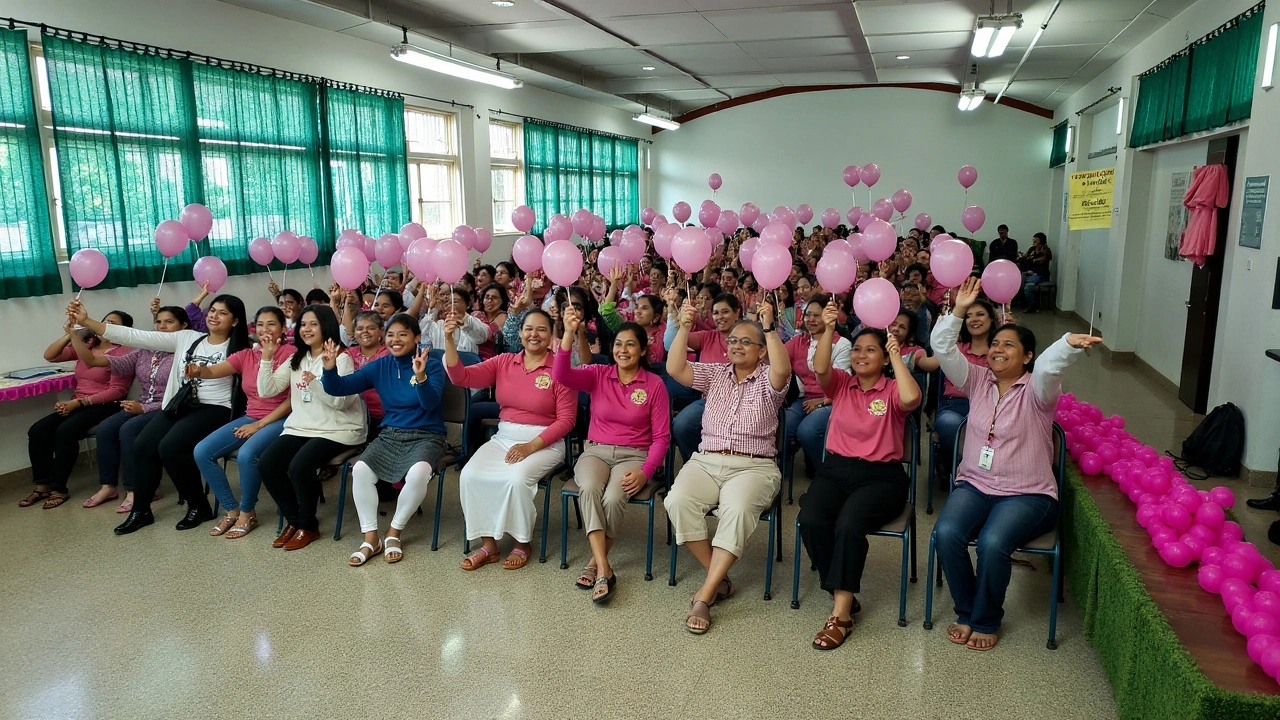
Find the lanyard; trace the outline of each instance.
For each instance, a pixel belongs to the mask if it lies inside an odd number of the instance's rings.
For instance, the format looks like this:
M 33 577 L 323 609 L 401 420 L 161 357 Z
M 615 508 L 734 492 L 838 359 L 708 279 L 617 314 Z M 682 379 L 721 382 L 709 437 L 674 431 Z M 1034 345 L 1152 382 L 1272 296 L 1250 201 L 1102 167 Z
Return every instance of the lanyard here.
M 998 417 L 999 411 L 1003 400 L 1010 395 L 1013 388 L 1011 387 L 1006 391 L 1004 395 L 999 395 L 998 385 L 997 388 L 998 397 L 994 407 L 993 416 L 988 432 L 987 439 L 987 445 L 990 447 L 994 440 L 994 431 Z

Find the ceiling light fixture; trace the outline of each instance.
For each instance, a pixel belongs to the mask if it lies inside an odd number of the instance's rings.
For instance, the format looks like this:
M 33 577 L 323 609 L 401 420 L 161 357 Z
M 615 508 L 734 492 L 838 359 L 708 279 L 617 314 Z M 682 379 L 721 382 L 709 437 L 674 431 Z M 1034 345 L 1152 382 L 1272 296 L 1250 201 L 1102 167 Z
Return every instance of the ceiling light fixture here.
M 652 71 L 656 70 L 656 66 L 643 66 L 640 68 L 644 71 Z
M 496 7 L 505 9 L 510 8 L 515 6 L 515 2 L 512 0 L 491 0 L 491 4 Z
M 974 39 L 971 48 L 971 52 L 974 57 L 998 57 L 1002 55 L 1009 44 L 1014 34 L 1022 25 L 1022 16 L 1019 12 L 1002 15 L 984 15 L 978 16 L 974 30 Z
M 974 83 L 966 83 L 963 88 L 959 98 L 957 107 L 961 111 L 970 111 L 974 110 L 982 103 L 986 96 L 986 91 L 980 88 L 976 87 Z
M 407 42 L 407 30 L 405 30 L 405 41 L 391 47 L 391 56 L 398 61 L 436 72 L 490 85 L 505 89 L 516 89 L 522 87 L 524 83 L 512 75 L 456 59 L 412 45 Z
M 905 60 L 910 59 L 910 55 L 897 55 L 896 58 L 898 60 Z
M 1264 61 L 1264 68 L 1261 87 L 1265 90 L 1273 89 L 1274 83 L 1275 57 L 1276 57 L 1277 39 L 1278 30 L 1280 30 L 1280 23 L 1274 23 L 1269 26 L 1266 54 Z
M 679 130 L 680 124 L 669 119 L 654 115 L 646 111 L 645 113 L 635 115 L 632 119 L 638 122 L 668 130 Z

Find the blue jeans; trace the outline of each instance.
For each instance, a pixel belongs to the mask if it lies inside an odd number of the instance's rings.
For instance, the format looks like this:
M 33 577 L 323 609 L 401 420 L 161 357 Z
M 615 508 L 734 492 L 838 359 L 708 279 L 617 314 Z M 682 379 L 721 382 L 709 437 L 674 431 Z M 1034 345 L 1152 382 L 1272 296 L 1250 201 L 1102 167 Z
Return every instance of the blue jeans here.
M 786 430 L 788 443 L 797 438 L 806 457 L 815 467 L 822 464 L 826 432 L 832 408 L 829 406 L 821 407 L 808 414 L 804 412 L 803 405 L 805 398 L 800 398 L 786 408 Z
M 1052 530 L 1058 516 L 1058 502 L 1047 495 L 989 496 L 963 482 L 955 487 L 939 515 L 934 532 L 939 561 L 950 587 L 958 622 L 982 633 L 994 633 L 999 630 L 1003 614 L 1003 603 L 1011 573 L 1010 555 L 1018 547 Z M 975 575 L 968 550 L 969 540 L 977 538 L 977 570 Z
M 285 420 L 280 419 L 262 428 L 246 440 L 235 437 L 234 430 L 257 421 L 244 415 L 224 425 L 200 441 L 195 447 L 194 457 L 203 477 L 210 487 L 219 505 L 229 510 L 238 507 L 241 512 L 252 512 L 256 508 L 261 482 L 258 470 L 258 458 L 281 434 Z M 236 460 L 239 472 L 241 500 L 237 502 L 224 469 L 218 460 L 227 457 L 235 450 L 239 450 Z
M 96 450 L 101 485 L 116 486 L 121 476 L 126 491 L 132 491 L 134 484 L 134 442 L 143 428 L 157 410 L 137 415 L 122 411 L 110 416 L 99 424 L 96 433 Z
M 943 397 L 936 411 L 934 421 L 934 431 L 939 435 L 938 456 L 934 459 L 936 471 L 940 477 L 949 479 L 955 444 L 959 428 L 967 417 L 969 409 L 969 399 L 964 397 Z
M 1033 311 L 1038 309 L 1038 294 L 1036 286 L 1041 282 L 1045 281 L 1045 278 L 1034 272 L 1029 275 L 1024 276 L 1024 285 L 1023 292 L 1026 299 L 1026 306 L 1028 311 Z
M 702 431 L 702 419 L 705 408 L 705 399 L 699 398 L 680 411 L 673 420 L 671 426 L 671 433 L 683 460 L 687 462 L 693 453 L 697 451 L 700 444 Z

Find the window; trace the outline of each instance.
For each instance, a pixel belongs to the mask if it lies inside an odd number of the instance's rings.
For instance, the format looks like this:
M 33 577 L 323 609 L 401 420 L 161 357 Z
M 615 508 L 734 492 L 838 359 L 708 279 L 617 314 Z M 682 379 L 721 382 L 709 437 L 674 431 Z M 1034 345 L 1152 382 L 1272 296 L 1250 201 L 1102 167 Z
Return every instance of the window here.
M 331 87 L 323 90 L 326 116 L 330 210 L 335 234 L 350 228 L 360 229 L 372 237 L 397 232 L 410 216 L 407 174 L 405 115 L 403 98 Z M 329 257 L 322 251 L 321 258 Z
M 493 214 L 493 227 L 495 232 L 517 232 L 510 219 L 513 210 L 523 202 L 522 151 L 521 129 L 519 125 L 491 120 L 489 125 Z
M 455 117 L 451 114 L 416 108 L 405 108 L 405 123 L 412 219 L 423 225 L 432 238 L 450 237 L 453 229 L 461 222 L 460 174 L 455 139 Z
M 533 231 L 541 234 L 552 215 L 559 213 L 569 214 L 580 208 L 586 208 L 603 217 L 607 228 L 615 228 L 639 221 L 638 178 L 638 144 L 636 140 L 590 131 L 526 120 L 523 126 L 526 166 L 526 202 L 535 212 L 537 219 Z

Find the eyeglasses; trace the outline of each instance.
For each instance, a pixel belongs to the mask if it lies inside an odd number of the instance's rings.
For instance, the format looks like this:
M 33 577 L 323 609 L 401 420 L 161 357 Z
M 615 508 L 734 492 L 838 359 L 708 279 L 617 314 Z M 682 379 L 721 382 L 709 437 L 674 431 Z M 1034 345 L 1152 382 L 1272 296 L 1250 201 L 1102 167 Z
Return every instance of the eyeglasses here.
M 726 339 L 726 344 L 729 346 L 735 346 L 739 345 L 748 348 L 754 345 L 763 345 L 763 343 L 756 342 L 745 338 L 731 336 Z
M 812 318 L 816 320 L 822 318 L 822 313 L 818 312 L 807 312 L 803 315 L 807 318 Z

